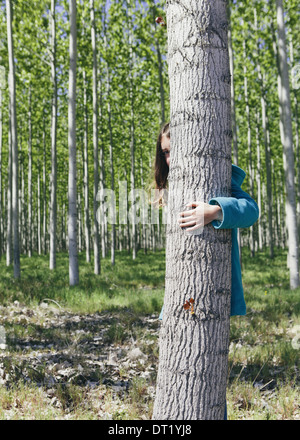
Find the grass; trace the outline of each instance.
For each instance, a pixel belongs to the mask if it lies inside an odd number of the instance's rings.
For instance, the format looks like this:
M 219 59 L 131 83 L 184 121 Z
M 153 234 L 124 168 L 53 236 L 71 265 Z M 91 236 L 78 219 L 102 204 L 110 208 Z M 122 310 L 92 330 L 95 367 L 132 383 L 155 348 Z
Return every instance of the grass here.
M 164 273 L 165 269 L 164 256 L 164 250 L 146 254 L 140 252 L 135 260 L 126 251 L 117 253 L 116 264 L 112 267 L 109 258 L 101 259 L 101 274 L 96 276 L 93 272 L 93 262 L 89 263 L 85 262 L 85 254 L 81 253 L 78 258 L 80 283 L 76 286 L 69 286 L 68 263 L 68 253 L 61 253 L 57 255 L 56 271 L 49 271 L 49 256 L 21 257 L 21 281 L 13 280 L 13 267 L 7 267 L 3 258 L 0 264 L 1 275 L 0 282 L 0 304 L 8 304 L 17 301 L 27 304 L 36 305 L 45 299 L 55 301 L 62 307 L 67 307 L 73 310 L 88 313 L 104 310 L 118 310 L 129 307 L 137 313 L 147 313 L 158 312 L 161 308 L 164 289 Z
M 68 286 L 68 254 L 57 254 L 57 270 L 48 270 L 48 256 L 21 257 L 21 281 L 14 281 L 11 267 L 7 268 L 3 258 L 0 262 L 0 318 L 5 327 L 8 350 L 7 356 L 3 352 L 0 361 L 0 379 L 6 386 L 0 387 L 0 419 L 101 419 L 108 418 L 116 420 L 150 418 L 152 413 L 158 355 L 159 324 L 157 318 L 163 302 L 165 267 L 165 252 L 161 251 L 144 253 L 140 250 L 135 261 L 125 252 L 117 252 L 115 266 L 111 265 L 109 257 L 101 260 L 101 275 L 93 275 L 93 263 L 86 263 L 84 254 L 79 254 L 80 284 L 74 287 Z M 252 259 L 247 248 L 242 248 L 243 282 L 248 314 L 244 317 L 231 317 L 231 326 L 227 397 L 229 419 L 300 419 L 299 376 L 300 289 L 289 290 L 289 275 L 286 265 L 286 250 L 276 250 L 274 259 L 269 259 L 268 250 L 261 251 Z M 122 351 L 128 353 L 133 345 L 142 351 L 144 358 L 128 362 Z M 53 377 L 57 378 L 55 385 L 47 383 Z M 40 303 L 49 304 L 44 313 Z M 117 360 L 110 364 L 107 358 Z

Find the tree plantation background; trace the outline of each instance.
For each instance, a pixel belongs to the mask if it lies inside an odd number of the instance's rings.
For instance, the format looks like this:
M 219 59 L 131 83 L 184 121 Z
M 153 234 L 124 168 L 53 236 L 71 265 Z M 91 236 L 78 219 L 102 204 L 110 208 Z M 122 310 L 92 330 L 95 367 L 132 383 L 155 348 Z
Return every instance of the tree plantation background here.
M 123 304 L 130 309 L 130 288 L 159 287 L 160 292 L 147 303 L 134 298 L 134 314 L 155 313 L 156 318 L 162 304 L 166 231 L 161 208 L 157 224 L 149 222 L 151 213 L 150 192 L 154 185 L 154 163 L 157 138 L 161 125 L 169 120 L 170 111 L 167 51 L 167 27 L 155 22 L 158 16 L 165 18 L 165 0 L 107 0 L 0 0 L 0 260 L 2 269 L 0 289 L 0 300 L 4 304 L 34 299 L 52 298 L 67 305 L 70 291 L 58 297 L 51 294 L 63 285 L 79 286 L 77 305 L 89 298 L 89 273 L 98 276 L 106 295 L 99 309 L 103 310 Z M 300 240 L 300 169 L 299 126 L 300 54 L 299 46 L 300 22 L 299 1 L 283 1 L 290 92 L 293 162 L 286 162 L 283 146 L 285 142 L 283 108 L 280 104 L 283 84 L 280 56 L 281 45 L 277 21 L 277 0 L 228 1 L 228 11 L 230 22 L 228 37 L 232 93 L 232 161 L 247 173 L 242 189 L 251 195 L 259 206 L 260 218 L 252 227 L 240 230 L 243 275 L 247 286 L 259 285 L 261 292 L 269 292 L 269 286 L 299 287 L 287 283 L 290 264 L 289 245 Z M 244 378 L 252 383 L 251 398 L 244 389 L 237 394 L 243 400 L 235 402 L 229 391 L 229 409 L 236 405 L 251 418 L 259 375 L 263 374 L 262 386 L 270 380 L 276 382 L 270 371 L 290 377 L 294 374 L 288 393 L 291 405 L 299 375 L 293 371 L 298 345 L 288 355 L 262 351 L 261 358 L 255 361 Z M 130 195 L 132 188 L 144 189 L 149 196 L 148 222 L 118 221 L 121 205 L 130 214 L 136 206 Z M 125 322 L 118 316 L 108 329 L 106 341 L 114 347 L 133 337 L 137 339 L 141 334 L 131 328 L 134 320 Z M 90 394 L 75 394 L 78 381 L 65 395 L 61 388 L 48 396 L 60 402 L 59 411 L 76 408 L 76 402 L 93 401 Z M 102 188 L 113 190 L 116 202 L 116 222 L 111 224 L 103 213 L 99 192 Z M 290 303 L 274 300 L 273 306 L 280 304 L 284 329 L 295 326 L 296 318 L 291 318 L 293 307 L 300 302 L 293 297 Z M 293 195 L 298 229 L 288 242 L 287 199 Z M 242 366 L 250 353 L 242 353 L 240 358 L 231 359 L 231 374 L 239 379 L 247 373 Z M 247 323 L 234 322 L 230 336 L 238 343 L 247 332 Z M 130 398 L 143 401 L 145 382 L 139 382 L 136 375 Z M 144 417 L 151 417 L 153 395 L 149 391 L 142 407 Z M 150 353 L 149 341 L 141 347 L 151 359 L 148 378 L 157 359 L 157 348 Z M 15 344 L 20 335 L 4 320 L 8 343 Z M 286 405 L 282 418 L 299 418 L 299 412 Z M 5 367 L 18 380 L 17 369 L 0 364 L 0 375 L 5 384 Z M 125 418 L 129 410 L 117 408 L 108 413 L 114 417 Z M 127 380 L 125 366 L 114 383 L 124 392 L 120 380 Z M 60 379 L 46 369 L 51 361 L 47 357 L 44 375 L 58 383 Z M 106 369 L 92 382 L 105 384 Z M 265 281 L 263 272 L 255 279 L 264 266 L 273 273 Z M 286 175 L 292 176 L 293 185 L 286 194 Z M 106 352 L 113 370 L 112 356 L 116 356 L 116 347 Z M 124 289 L 114 299 L 113 294 L 125 279 Z M 54 315 L 55 325 L 70 317 Z M 43 281 L 51 279 L 49 292 L 43 290 Z M 24 312 L 24 324 L 34 318 Z M 125 192 L 120 193 L 120 182 L 126 182 Z M 142 325 L 149 325 L 151 336 L 154 327 L 151 320 Z M 141 417 L 136 407 L 130 416 Z M 43 383 L 27 374 L 24 367 L 22 375 Z M 274 406 L 269 415 L 274 418 L 277 410 Z M 75 361 L 68 358 L 67 362 L 75 368 Z M 100 334 L 106 318 L 101 317 Z M 90 302 L 85 311 L 96 308 Z M 70 335 L 69 346 L 76 343 Z M 261 301 L 256 308 L 265 310 Z M 87 416 L 83 409 L 78 418 Z M 276 337 L 270 333 L 268 343 Z M 20 282 L 10 287 L 11 280 Z M 298 266 L 298 256 L 292 255 Z
M 76 139 L 77 234 L 78 252 L 86 252 L 87 259 L 92 258 L 95 220 L 93 210 L 101 205 L 93 195 L 95 171 L 99 176 L 99 185 L 114 189 L 118 205 L 118 181 L 128 181 L 128 193 L 134 183 L 136 188 L 147 188 L 150 182 L 159 125 L 168 119 L 168 77 L 166 55 L 166 29 L 156 24 L 155 17 L 163 14 L 163 2 L 94 2 L 95 22 L 91 21 L 90 2 L 77 2 Z M 50 252 L 50 241 L 52 201 L 53 149 L 56 149 L 56 251 L 68 250 L 68 136 L 69 35 L 70 31 L 68 2 L 55 1 L 56 38 L 53 42 L 52 15 L 49 2 L 13 2 L 13 30 L 16 90 L 16 106 L 19 166 L 18 176 L 20 252 L 27 255 Z M 287 243 L 285 215 L 284 175 L 279 113 L 276 8 L 274 2 L 257 2 L 246 5 L 235 1 L 231 6 L 231 37 L 234 71 L 235 126 L 233 140 L 233 161 L 248 173 L 243 188 L 259 203 L 260 219 L 251 229 L 242 231 L 242 245 L 249 245 L 253 254 L 263 247 L 285 247 Z M 9 163 L 8 61 L 5 4 L 1 5 L 1 60 L 3 84 L 1 91 L 1 231 L 1 255 L 10 265 L 13 257 L 10 227 L 11 217 L 10 202 L 12 193 Z M 288 1 L 285 9 L 288 55 L 290 69 L 292 113 L 298 217 L 300 212 L 300 188 L 299 139 L 297 93 L 299 89 L 299 26 L 297 2 Z M 116 225 L 113 238 L 111 224 L 100 224 L 98 231 L 102 256 L 111 251 L 112 242 L 116 249 L 146 249 L 164 246 L 164 227 L 137 224 L 134 231 L 131 225 Z M 92 43 L 93 22 L 95 31 L 95 48 Z M 96 167 L 94 148 L 96 142 L 98 162 Z M 51 69 L 51 63 L 55 63 L 55 79 Z M 93 90 L 96 94 L 97 106 L 93 102 Z M 93 61 L 97 65 L 93 77 Z

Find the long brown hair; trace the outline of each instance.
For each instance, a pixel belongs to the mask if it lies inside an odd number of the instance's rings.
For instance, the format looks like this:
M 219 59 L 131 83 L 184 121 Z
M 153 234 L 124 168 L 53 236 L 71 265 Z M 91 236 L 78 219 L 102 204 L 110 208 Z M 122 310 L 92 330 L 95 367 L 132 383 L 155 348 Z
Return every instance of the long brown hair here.
M 167 188 L 167 179 L 169 171 L 169 168 L 167 164 L 164 156 L 162 153 L 162 149 L 161 144 L 162 136 L 165 135 L 170 139 L 170 126 L 169 121 L 162 126 L 157 139 L 156 150 L 156 154 L 154 167 L 155 171 L 154 176 L 155 180 L 156 188 L 160 190 Z

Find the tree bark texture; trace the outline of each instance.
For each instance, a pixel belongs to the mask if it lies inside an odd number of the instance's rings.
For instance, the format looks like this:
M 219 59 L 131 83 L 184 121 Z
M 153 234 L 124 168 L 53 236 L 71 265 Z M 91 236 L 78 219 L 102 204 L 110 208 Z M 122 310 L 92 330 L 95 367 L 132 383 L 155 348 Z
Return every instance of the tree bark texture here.
M 207 202 L 214 196 L 231 196 L 231 143 L 232 137 L 230 95 L 231 83 L 228 52 L 226 2 L 219 0 L 171 0 L 167 3 L 168 60 L 170 87 L 171 145 L 166 253 L 166 270 L 164 310 L 160 336 L 160 354 L 153 419 L 181 420 L 204 419 L 216 420 L 224 418 L 226 390 L 229 338 L 231 283 L 231 230 L 217 230 L 210 224 L 194 233 L 181 230 L 177 222 L 179 212 L 183 211 L 186 203 L 197 200 Z M 194 315 L 182 307 L 189 298 L 194 298 Z

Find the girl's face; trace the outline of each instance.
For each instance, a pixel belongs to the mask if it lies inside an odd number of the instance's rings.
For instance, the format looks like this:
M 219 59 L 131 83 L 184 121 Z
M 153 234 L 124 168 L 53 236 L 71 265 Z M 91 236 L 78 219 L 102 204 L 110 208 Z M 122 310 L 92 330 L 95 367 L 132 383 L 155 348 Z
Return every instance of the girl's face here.
M 164 156 L 167 164 L 169 167 L 170 157 L 170 138 L 169 138 L 164 134 L 161 139 L 161 145 L 162 153 Z

